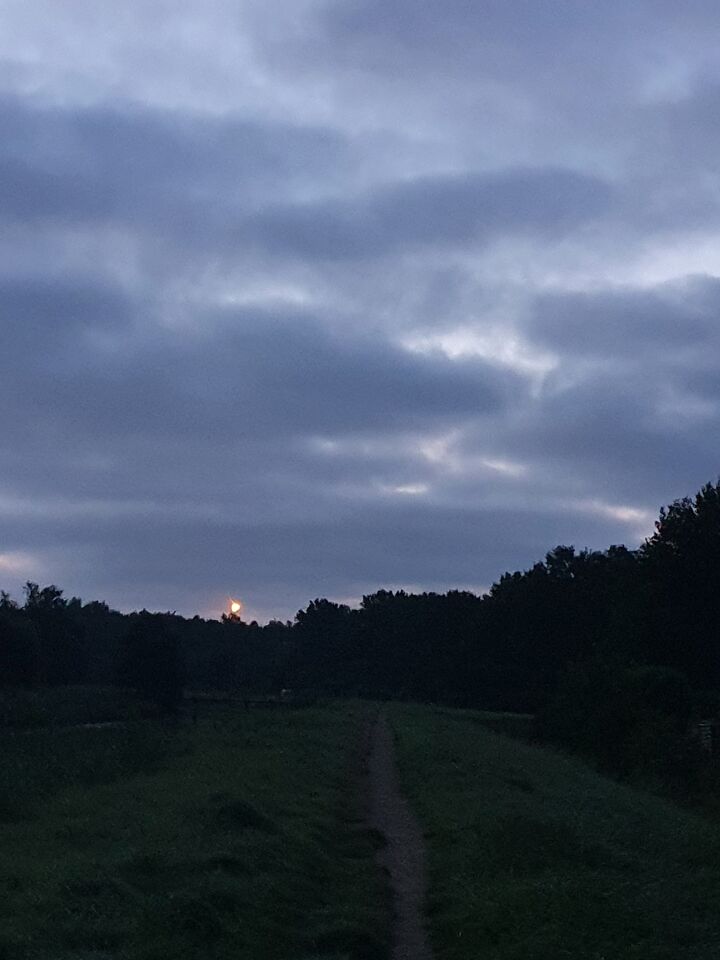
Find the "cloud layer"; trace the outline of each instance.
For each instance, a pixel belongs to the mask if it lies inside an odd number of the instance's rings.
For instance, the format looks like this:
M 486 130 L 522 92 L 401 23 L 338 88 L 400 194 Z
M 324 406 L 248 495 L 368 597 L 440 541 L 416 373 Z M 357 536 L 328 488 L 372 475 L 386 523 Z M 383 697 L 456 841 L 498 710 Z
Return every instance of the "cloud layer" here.
M 350 600 L 381 586 L 485 588 L 506 569 L 530 564 L 559 541 L 594 547 L 641 542 L 660 505 L 716 477 L 720 373 L 720 181 L 716 166 L 720 60 L 714 38 L 720 15 L 710 2 L 560 3 L 551 9 L 525 0 L 428 3 L 302 0 L 294 4 L 189 0 L 181 5 L 33 0 L 0 8 L 0 402 L 0 573 L 7 588 L 30 576 L 127 609 L 142 606 L 218 615 L 227 594 L 242 595 L 252 615 L 286 617 L 316 594 Z

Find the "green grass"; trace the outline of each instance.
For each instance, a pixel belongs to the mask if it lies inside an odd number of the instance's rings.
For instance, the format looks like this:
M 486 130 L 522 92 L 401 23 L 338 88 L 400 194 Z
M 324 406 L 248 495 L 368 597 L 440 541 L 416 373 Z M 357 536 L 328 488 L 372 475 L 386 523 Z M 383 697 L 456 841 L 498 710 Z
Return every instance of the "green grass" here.
M 533 740 L 535 735 L 535 716 L 531 714 L 510 712 L 469 710 L 459 709 L 450 709 L 443 711 L 445 716 L 466 723 L 478 723 L 495 732 L 519 739 L 529 741 Z
M 390 715 L 397 734 L 402 780 L 426 832 L 430 873 L 429 924 L 438 960 L 708 960 L 720 951 L 720 870 L 720 827 L 670 803 L 600 776 L 580 761 L 490 732 L 475 718 L 422 708 L 394 707 Z
M 134 722 L 115 728 L 45 728 L 18 733 L 0 733 L 0 824 L 42 817 L 42 805 L 50 798 L 66 789 L 78 786 L 88 788 L 94 785 L 111 783 L 138 773 L 152 771 L 163 759 L 188 749 L 189 744 L 174 727 L 157 722 Z
M 360 819 L 357 790 L 358 743 L 363 722 L 362 708 L 350 707 L 273 712 L 215 711 L 196 726 L 163 730 L 162 750 L 153 748 L 140 764 L 123 745 L 127 730 L 73 731 L 70 740 L 56 737 L 57 771 L 65 758 L 69 770 L 77 770 L 78 734 L 101 734 L 106 738 L 96 758 L 116 746 L 121 758 L 104 777 L 67 775 L 56 792 L 42 784 L 25 788 L 34 798 L 24 818 L 0 824 L 0 957 L 4 960 L 172 960 L 204 958 L 243 960 L 380 960 L 387 956 L 388 910 L 384 880 L 373 860 L 374 841 Z M 152 737 L 159 727 L 150 724 L 142 728 Z
M 148 722 L 96 729 L 45 729 L 0 737 L 0 960 L 384 960 L 388 957 L 389 915 L 386 884 L 373 859 L 377 838 L 363 824 L 358 792 L 361 739 L 367 708 L 352 704 L 293 710 L 244 710 L 219 705 L 203 710 L 198 725 Z M 395 705 L 390 708 L 404 785 L 426 831 L 430 872 L 429 921 L 437 960 L 715 960 L 720 949 L 720 827 L 664 800 L 600 776 L 578 760 L 488 731 L 486 714 Z M 524 718 L 509 716 L 500 722 L 523 726 Z

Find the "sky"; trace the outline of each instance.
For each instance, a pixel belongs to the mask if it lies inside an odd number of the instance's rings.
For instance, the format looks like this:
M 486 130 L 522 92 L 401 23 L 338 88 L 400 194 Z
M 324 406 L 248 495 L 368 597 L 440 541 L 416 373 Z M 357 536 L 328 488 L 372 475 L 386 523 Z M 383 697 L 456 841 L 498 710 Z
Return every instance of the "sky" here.
M 16 594 L 27 578 L 126 610 L 147 608 L 218 617 L 230 595 L 244 599 L 247 617 L 289 619 L 314 596 L 354 603 L 377 588 L 483 591 L 506 570 L 527 568 L 558 543 L 602 549 L 615 542 L 636 546 L 651 534 L 660 506 L 718 479 L 720 388 L 720 6 L 713 0 L 551 0 L 124 0 L 0 0 L 0 585 Z

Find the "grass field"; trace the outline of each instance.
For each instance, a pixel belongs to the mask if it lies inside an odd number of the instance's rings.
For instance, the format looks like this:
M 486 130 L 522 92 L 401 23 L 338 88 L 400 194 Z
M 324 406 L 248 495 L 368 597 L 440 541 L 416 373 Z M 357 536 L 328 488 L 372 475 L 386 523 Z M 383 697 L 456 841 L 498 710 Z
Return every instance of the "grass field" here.
M 417 707 L 393 707 L 389 713 L 396 732 L 402 781 L 426 832 L 430 871 L 429 924 L 438 960 L 713 960 L 720 953 L 720 827 L 664 801 L 599 776 L 581 762 L 492 733 L 469 715 Z
M 391 921 L 386 880 L 373 860 L 378 840 L 363 822 L 362 741 L 372 707 L 353 703 L 309 708 L 248 711 L 217 705 L 200 712 L 199 724 L 140 721 L 100 728 L 55 727 L 0 734 L 0 960 L 388 960 Z M 659 798 L 603 778 L 581 762 L 487 730 L 488 714 L 395 705 L 386 708 L 396 735 L 402 782 L 425 831 L 430 872 L 429 923 L 437 960 L 713 960 L 720 952 L 720 826 Z M 527 717 L 499 717 L 500 728 L 527 730 Z M 63 714 L 69 716 L 72 693 L 67 691 Z
M 5 815 L 0 823 L 0 959 L 77 960 L 207 958 L 242 960 L 337 960 L 386 958 L 389 922 L 385 882 L 373 860 L 376 843 L 362 823 L 358 804 L 357 761 L 364 710 L 352 707 L 255 712 L 215 711 L 195 726 L 165 728 L 154 722 L 119 729 L 48 731 L 3 738 L 0 744 L 5 762 Z
M 85 790 L 157 769 L 161 762 L 188 749 L 188 742 L 175 729 L 156 722 L 134 722 L 117 728 L 111 727 L 83 729 L 71 728 L 53 728 L 0 736 L 0 824 L 42 819 L 46 812 L 44 804 L 51 798 L 67 789 L 78 788 Z

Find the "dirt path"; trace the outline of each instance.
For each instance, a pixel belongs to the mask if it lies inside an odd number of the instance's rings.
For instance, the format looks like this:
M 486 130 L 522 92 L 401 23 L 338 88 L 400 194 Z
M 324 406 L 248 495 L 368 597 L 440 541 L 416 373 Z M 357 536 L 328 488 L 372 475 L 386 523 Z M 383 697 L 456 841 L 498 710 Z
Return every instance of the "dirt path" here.
M 385 836 L 387 843 L 378 856 L 379 861 L 389 872 L 389 881 L 394 894 L 395 915 L 393 960 L 432 960 L 432 954 L 423 922 L 423 906 L 426 886 L 424 841 L 418 824 L 401 792 L 395 760 L 393 735 L 385 717 L 380 715 L 373 727 L 369 760 L 370 809 L 369 816 L 371 825 Z

